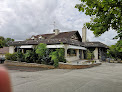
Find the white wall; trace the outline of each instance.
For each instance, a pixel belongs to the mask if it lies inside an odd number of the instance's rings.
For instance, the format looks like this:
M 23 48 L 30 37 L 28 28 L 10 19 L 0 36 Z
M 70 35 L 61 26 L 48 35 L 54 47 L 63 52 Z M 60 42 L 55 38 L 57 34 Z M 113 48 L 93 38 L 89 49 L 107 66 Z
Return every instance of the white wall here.
M 80 59 L 76 56 L 71 56 L 73 57 L 67 57 L 66 60 L 69 61 L 73 61 L 78 60 Z
M 14 46 L 10 46 L 9 49 L 9 53 L 13 54 L 14 52 Z

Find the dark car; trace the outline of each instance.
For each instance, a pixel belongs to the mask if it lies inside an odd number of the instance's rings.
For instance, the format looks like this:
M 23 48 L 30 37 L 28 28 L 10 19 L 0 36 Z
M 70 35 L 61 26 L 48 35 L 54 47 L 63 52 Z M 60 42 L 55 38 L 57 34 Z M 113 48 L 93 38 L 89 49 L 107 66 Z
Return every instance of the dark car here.
M 5 59 L 4 57 L 0 57 L 0 63 L 4 63 Z

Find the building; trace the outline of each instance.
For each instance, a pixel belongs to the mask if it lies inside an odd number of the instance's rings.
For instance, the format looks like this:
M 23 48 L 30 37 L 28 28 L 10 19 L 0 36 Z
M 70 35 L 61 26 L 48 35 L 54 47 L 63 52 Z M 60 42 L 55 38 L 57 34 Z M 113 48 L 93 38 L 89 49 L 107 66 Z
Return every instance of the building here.
M 9 47 L 2 47 L 4 48 L 0 48 L 0 58 L 3 57 L 5 57 L 5 54 L 8 53 L 9 53 Z
M 65 50 L 65 57 L 67 61 L 73 61 L 81 59 L 86 59 L 86 53 L 87 49 L 91 49 L 92 48 L 94 49 L 94 53 L 95 59 L 99 59 L 100 56 L 104 54 L 101 54 L 103 50 L 106 54 L 106 52 L 105 52 L 108 47 L 104 44 L 99 42 L 86 42 L 86 30 L 85 26 L 82 30 L 82 39 L 78 31 L 63 32 L 59 32 L 61 31 L 57 29 L 53 30 L 55 32 L 51 34 L 44 34 L 33 36 L 27 40 L 23 41 L 18 41 L 12 42 L 8 45 L 10 45 L 9 49 L 9 53 L 13 53 L 19 51 L 17 50 L 21 50 L 24 54 L 27 50 L 31 50 L 36 47 L 39 43 L 43 43 L 47 44 L 47 48 L 52 49 L 60 48 L 64 48 Z M 62 43 L 64 44 L 61 44 Z

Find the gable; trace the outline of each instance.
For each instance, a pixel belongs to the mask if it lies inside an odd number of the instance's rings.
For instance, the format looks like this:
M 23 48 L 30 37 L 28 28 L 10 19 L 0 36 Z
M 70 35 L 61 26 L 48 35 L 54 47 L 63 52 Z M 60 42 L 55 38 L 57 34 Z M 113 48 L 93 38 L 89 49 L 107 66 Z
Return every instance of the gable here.
M 75 33 L 72 37 L 71 35 L 71 39 L 74 40 L 79 40 L 76 34 Z
M 82 39 L 78 31 L 73 35 L 72 35 L 70 39 L 82 42 Z

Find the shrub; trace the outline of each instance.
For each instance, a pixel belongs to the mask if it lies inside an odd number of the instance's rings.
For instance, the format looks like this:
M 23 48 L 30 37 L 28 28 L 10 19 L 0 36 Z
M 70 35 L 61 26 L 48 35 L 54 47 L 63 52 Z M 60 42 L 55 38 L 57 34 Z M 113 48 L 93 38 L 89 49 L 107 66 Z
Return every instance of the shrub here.
M 28 50 L 25 54 L 25 61 L 29 63 L 35 63 L 37 58 L 37 53 L 36 55 L 35 50 L 31 51 L 32 50 Z
M 44 54 L 42 58 L 41 59 L 41 60 L 43 63 L 49 65 L 47 64 L 51 64 L 51 58 L 49 56 L 52 51 L 48 49 L 45 51 L 45 56 Z
M 12 53 L 14 54 L 7 53 L 6 55 L 5 53 L 5 58 L 8 60 L 16 61 L 17 59 L 17 53 Z
M 38 63 L 49 64 L 51 64 L 51 58 L 49 57 L 51 50 L 50 50 L 47 48 L 46 47 L 47 45 L 43 43 L 40 43 L 36 48 L 36 54 L 38 54 L 38 61 L 37 59 Z
M 24 54 L 20 51 L 18 51 L 17 54 L 17 61 L 25 61 L 24 58 Z
M 58 55 L 58 51 L 55 51 L 50 54 L 51 60 L 52 61 L 54 61 L 54 65 L 53 63 L 54 67 L 58 67 L 59 63 Z
M 89 51 L 91 50 L 87 50 L 87 59 L 93 59 L 94 57 L 94 53 L 92 52 Z
M 95 61 L 91 61 L 92 63 L 93 65 Z
M 12 57 L 10 59 L 13 61 L 17 61 L 17 53 L 16 52 L 10 55 Z
M 54 65 L 53 63 L 54 67 L 58 67 L 60 61 L 61 62 L 66 62 L 66 59 L 64 57 L 64 49 L 56 49 L 56 51 L 55 51 L 50 54 L 51 60 L 52 61 L 54 61 Z
M 6 55 L 5 53 L 5 57 L 7 60 L 11 60 L 11 54 L 7 53 Z
M 63 62 L 66 63 L 66 60 L 64 56 L 64 49 L 60 48 L 61 49 L 56 49 L 58 53 L 58 56 L 59 62 Z
M 46 47 L 47 45 L 43 43 L 40 43 L 36 48 L 36 54 L 38 54 L 38 56 L 42 57 L 47 53 L 45 53 L 47 49 Z

